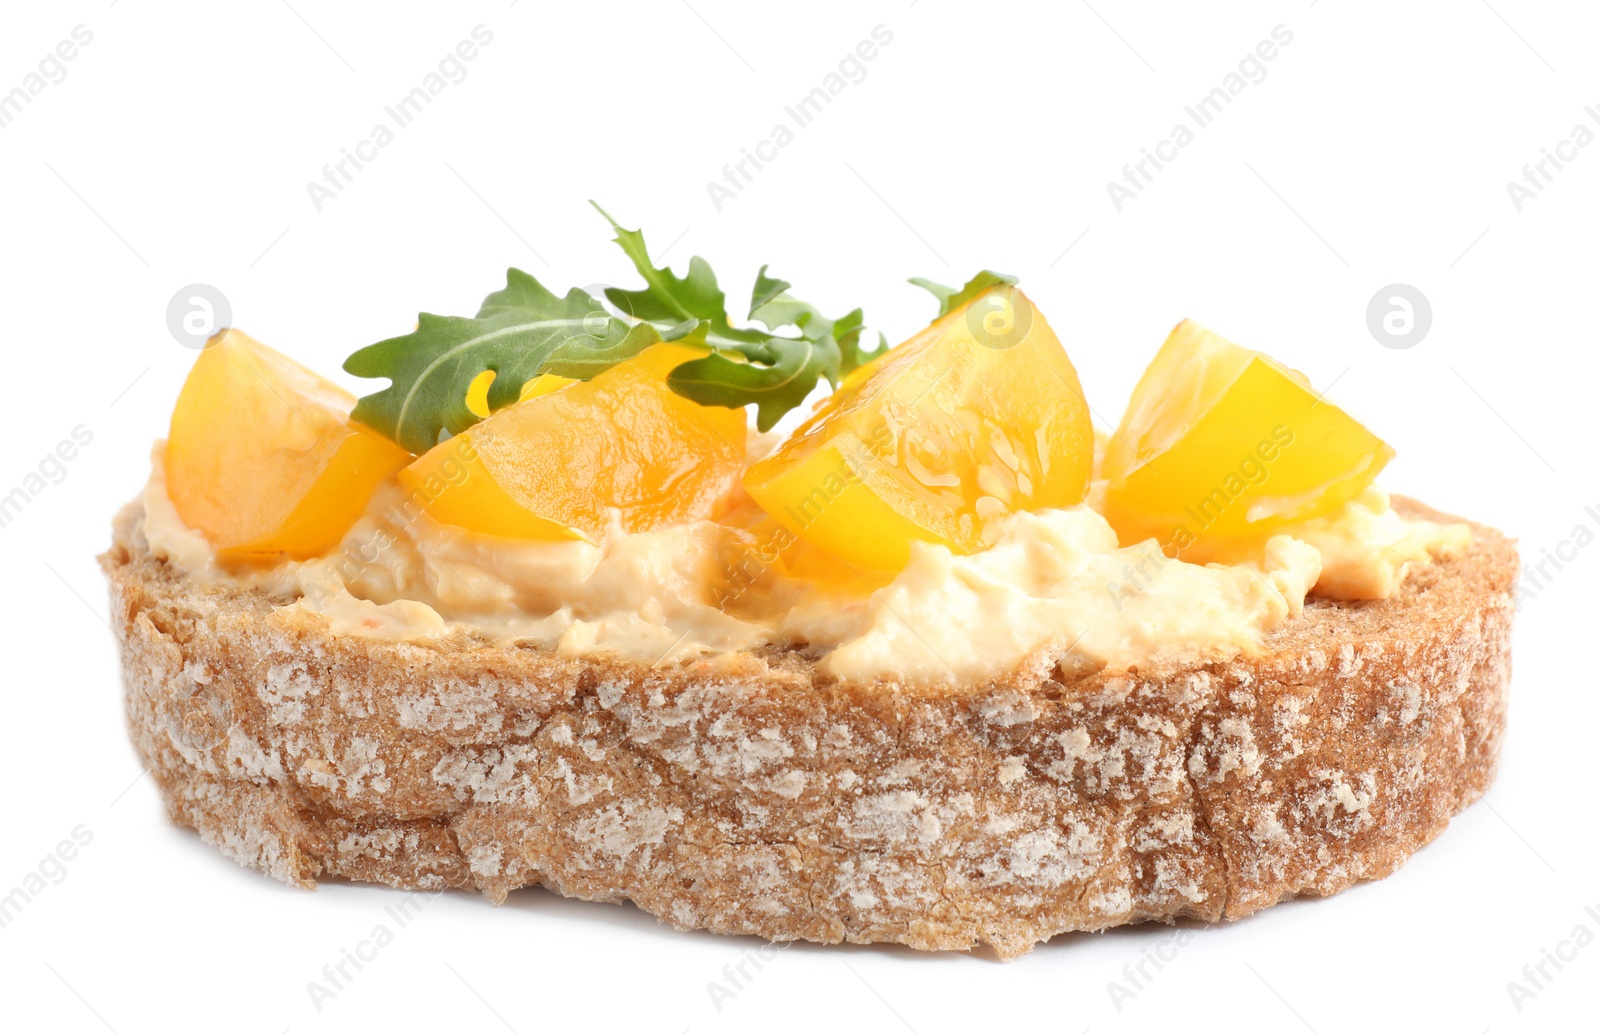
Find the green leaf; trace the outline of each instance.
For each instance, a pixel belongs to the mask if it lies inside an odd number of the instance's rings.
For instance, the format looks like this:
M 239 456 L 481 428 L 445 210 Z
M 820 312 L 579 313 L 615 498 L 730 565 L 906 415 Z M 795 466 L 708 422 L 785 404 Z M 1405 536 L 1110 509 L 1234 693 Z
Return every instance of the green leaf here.
M 923 278 L 912 278 L 907 282 L 925 289 L 934 295 L 941 305 L 936 318 L 940 318 L 991 288 L 1000 285 L 1014 285 L 1019 281 L 1016 277 L 983 269 L 959 289 L 948 287 Z
M 559 298 L 525 272 L 511 268 L 505 288 L 488 296 L 474 319 L 420 314 L 416 331 L 362 348 L 345 360 L 344 369 L 355 376 L 390 379 L 390 386 L 361 398 L 351 416 L 420 455 L 438 442 L 442 431 L 455 435 L 480 419 L 466 407 L 466 394 L 473 380 L 486 369 L 497 373 L 487 395 L 491 412 L 517 401 L 522 384 L 545 371 L 586 380 L 662 339 L 661 329 L 650 323 L 631 323 L 607 312 L 601 302 L 577 288 Z
M 826 342 L 798 341 L 780 351 L 772 364 L 741 362 L 717 353 L 681 364 L 671 371 L 667 384 L 677 393 L 704 405 L 740 407 L 753 403 L 757 405 L 757 426 L 762 431 L 768 430 L 786 413 L 802 403 L 821 376 L 836 384 L 839 373 L 837 344 Z
M 615 239 L 647 284 L 643 289 L 629 290 L 612 287 L 606 289 L 607 298 L 623 312 L 639 320 L 676 324 L 691 320 L 707 322 L 708 338 L 721 339 L 713 344 L 732 347 L 760 344 L 763 334 L 733 328 L 726 313 L 726 299 L 709 264 L 698 256 L 691 257 L 687 276 L 679 278 L 670 268 L 652 266 L 642 231 L 625 230 L 598 204 L 591 202 L 617 233 Z
M 863 320 L 861 308 L 838 320 L 827 319 L 815 306 L 788 295 L 789 282 L 768 276 L 765 264 L 759 271 L 752 293 L 750 318 L 764 324 L 771 332 L 790 325 L 800 330 L 799 339 L 773 333 L 765 338 L 767 356 L 758 356 L 754 348 L 733 349 L 748 360 L 742 362 L 718 353 L 677 366 L 667 382 L 676 392 L 704 405 L 757 405 L 757 427 L 764 432 L 807 397 L 820 377 L 835 385 L 843 370 L 842 334 L 850 340 L 852 357 Z
M 860 338 L 864 328 L 863 310 L 858 308 L 837 319 L 827 319 L 813 306 L 781 293 L 752 307 L 751 318 L 762 320 L 774 329 L 786 325 L 795 325 L 808 340 L 819 341 L 832 337 L 840 353 L 839 376 L 845 375 L 886 351 L 889 345 L 880 331 L 878 347 L 869 351 L 860 349 Z M 787 287 L 784 281 L 772 281 Z M 762 282 L 758 279 L 758 295 Z
M 861 310 L 857 309 L 835 324 L 835 328 L 841 353 L 841 374 L 846 374 L 880 356 L 891 348 L 884 334 L 879 331 L 877 347 L 870 350 L 861 350 L 860 339 L 863 329 L 861 322 Z
M 760 270 L 752 293 L 750 319 L 764 326 L 734 327 L 726 313 L 726 298 L 708 262 L 692 257 L 685 277 L 652 264 L 642 231 L 624 229 L 596 204 L 595 208 L 612 224 L 618 242 L 646 283 L 639 289 L 608 288 L 605 295 L 623 314 L 608 312 L 601 301 L 576 288 L 559 298 L 526 273 L 509 269 L 505 288 L 488 296 L 473 319 L 420 314 L 415 332 L 361 348 L 346 360 L 344 370 L 359 377 L 388 378 L 389 386 L 360 398 L 352 416 L 419 454 L 446 435 L 462 432 L 480 419 L 465 405 L 469 385 L 487 369 L 496 372 L 486 398 L 491 412 L 518 401 L 522 384 L 544 372 L 587 380 L 662 340 L 707 345 L 712 354 L 677 366 L 667 381 L 677 393 L 703 404 L 738 408 L 755 403 L 763 431 L 807 397 L 820 377 L 835 385 L 839 377 L 882 351 L 884 338 L 873 353 L 859 349 L 864 317 L 860 308 L 834 320 L 788 293 L 791 285 Z M 778 333 L 791 325 L 798 334 Z
M 761 319 L 757 313 L 766 305 L 785 293 L 792 285 L 788 281 L 767 276 L 768 266 L 764 264 L 758 271 L 756 282 L 753 288 L 750 308 L 751 318 Z M 783 323 L 776 324 L 762 320 L 775 329 Z
M 763 265 L 752 294 L 751 318 L 765 324 L 772 332 L 783 326 L 795 326 L 800 332 L 799 339 L 773 334 L 758 344 L 730 349 L 742 357 L 742 361 L 717 352 L 674 368 L 667 383 L 677 393 L 705 405 L 738 406 L 757 405 L 757 428 L 768 431 L 784 414 L 802 403 L 822 377 L 835 385 L 841 372 L 841 347 L 833 335 L 840 323 L 854 328 L 853 335 L 860 335 L 861 309 L 857 309 L 840 321 L 827 320 L 815 307 L 786 295 L 789 282 L 768 277 Z
M 752 294 L 750 318 L 761 322 L 772 332 L 786 326 L 795 326 L 807 340 L 820 340 L 831 335 L 834 322 L 823 315 L 815 306 L 795 298 L 787 293 L 790 284 L 784 280 L 768 277 L 766 271 L 768 267 L 764 265 L 760 269 Z
M 740 407 L 754 403 L 758 408 L 758 426 L 764 431 L 811 393 L 820 377 L 835 385 L 839 377 L 878 352 L 863 353 L 858 346 L 864 320 L 859 308 L 838 319 L 827 318 L 818 308 L 789 294 L 790 282 L 768 275 L 768 266 L 761 267 L 752 290 L 749 318 L 765 327 L 734 327 L 726 313 L 726 298 L 709 264 L 697 256 L 691 259 L 686 277 L 653 265 L 642 232 L 624 229 L 596 203 L 595 208 L 611 223 L 618 243 L 647 284 L 642 290 L 607 289 L 607 297 L 618 307 L 641 319 L 658 322 L 699 320 L 699 326 L 682 339 L 705 343 L 714 350 L 712 355 L 685 363 L 673 370 L 667 382 L 676 392 L 701 404 Z M 793 326 L 799 335 L 779 333 L 780 329 Z

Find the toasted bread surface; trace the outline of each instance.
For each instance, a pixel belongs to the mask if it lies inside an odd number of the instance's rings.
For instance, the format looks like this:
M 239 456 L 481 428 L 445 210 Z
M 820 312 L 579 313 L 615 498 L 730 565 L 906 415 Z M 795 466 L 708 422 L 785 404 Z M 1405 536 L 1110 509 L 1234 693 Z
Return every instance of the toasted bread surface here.
M 1394 871 L 1492 783 L 1504 731 L 1517 555 L 1508 538 L 1477 525 L 1469 554 L 1416 571 L 1393 599 L 1355 604 L 1309 599 L 1303 616 L 1267 635 L 1262 653 L 1184 671 L 1086 671 L 1045 652 L 999 682 L 955 690 L 837 682 L 801 654 L 782 651 L 671 668 L 578 658 L 467 637 L 423 645 L 331 634 L 322 618 L 250 589 L 185 579 L 147 549 L 137 507 L 128 508 L 101 563 L 110 583 L 132 738 L 174 818 L 239 862 L 295 885 L 333 876 L 418 889 L 478 888 L 495 901 L 530 884 L 590 900 L 629 900 L 676 927 L 793 940 L 903 943 L 919 949 L 990 948 L 1009 958 L 1056 934 L 1150 920 L 1232 920 L 1296 895 L 1327 895 Z M 1399 498 L 1401 513 L 1451 520 Z

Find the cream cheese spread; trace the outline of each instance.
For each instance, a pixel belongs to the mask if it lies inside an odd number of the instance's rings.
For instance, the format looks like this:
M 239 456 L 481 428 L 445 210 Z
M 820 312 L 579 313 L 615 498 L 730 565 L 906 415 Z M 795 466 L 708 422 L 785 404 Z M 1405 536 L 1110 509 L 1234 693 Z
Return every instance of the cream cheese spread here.
M 425 641 L 471 629 L 497 641 L 532 643 L 568 656 L 614 656 L 656 664 L 734 657 L 768 646 L 804 648 L 831 673 L 845 680 L 967 685 L 1006 675 L 1035 655 L 1068 656 L 1095 666 L 1163 668 L 1218 661 L 1258 649 L 1264 633 L 1299 614 L 1308 593 L 1350 598 L 1383 598 L 1395 593 L 1411 568 L 1465 551 L 1471 529 L 1404 518 L 1391 509 L 1387 495 L 1374 488 L 1337 512 L 1268 539 L 1248 563 L 1199 565 L 1166 558 L 1153 540 L 1124 547 L 1093 504 L 1013 515 L 1000 522 L 991 546 L 970 556 L 918 542 L 906 567 L 885 586 L 832 587 L 784 575 L 778 563 L 764 564 L 760 581 L 730 603 L 726 589 L 730 564 L 756 550 L 752 533 L 707 520 L 629 534 L 616 522 L 602 541 L 525 541 L 490 537 L 441 524 L 422 512 L 397 484 L 383 487 L 337 549 L 325 557 L 246 568 L 223 564 L 203 535 L 185 525 L 165 490 L 164 443 L 155 444 L 151 476 L 141 496 L 144 535 L 152 553 L 191 578 L 243 581 L 324 619 L 335 633 L 398 641 Z
M 1320 595 L 1344 599 L 1384 599 L 1396 594 L 1412 568 L 1426 566 L 1436 559 L 1455 559 L 1466 553 L 1472 542 L 1471 528 L 1461 523 L 1446 524 L 1404 517 L 1393 511 L 1388 493 L 1374 486 L 1333 514 L 1301 523 L 1294 535 L 1320 552 L 1324 567 L 1316 588 Z

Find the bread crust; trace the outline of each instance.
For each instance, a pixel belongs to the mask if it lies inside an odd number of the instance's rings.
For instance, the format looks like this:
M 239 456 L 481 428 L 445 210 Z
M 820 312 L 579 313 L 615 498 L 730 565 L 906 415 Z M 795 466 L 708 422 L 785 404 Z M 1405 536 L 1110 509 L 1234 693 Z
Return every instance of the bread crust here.
M 137 505 L 118 518 L 113 547 L 100 558 L 109 581 L 132 739 L 175 820 L 241 863 L 306 888 L 326 877 L 421 889 L 478 888 L 496 902 L 530 884 L 591 901 L 630 901 L 678 928 L 828 943 L 896 942 L 920 949 L 990 948 L 1007 959 L 1056 934 L 1150 920 L 1232 920 L 1296 895 L 1323 895 L 1390 874 L 1492 783 L 1504 730 L 1517 555 L 1508 538 L 1477 525 L 1469 554 L 1414 573 L 1398 597 L 1364 604 L 1309 600 L 1303 617 L 1268 635 L 1263 654 L 1178 672 L 1072 671 L 1043 654 L 998 682 L 953 691 L 840 683 L 792 652 L 668 669 L 467 640 L 425 646 L 332 635 L 321 618 L 251 590 L 186 580 L 148 552 Z M 1402 513 L 1453 520 L 1398 498 Z

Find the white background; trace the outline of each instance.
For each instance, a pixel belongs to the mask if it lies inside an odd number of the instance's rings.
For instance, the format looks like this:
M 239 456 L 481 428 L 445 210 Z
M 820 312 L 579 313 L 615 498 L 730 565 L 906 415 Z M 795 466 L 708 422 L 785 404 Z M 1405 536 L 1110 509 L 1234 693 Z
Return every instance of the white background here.
M 0 934 L 0 1025 L 9 1030 L 561 1029 L 642 1030 L 1161 1030 L 1575 1030 L 1597 1026 L 1600 944 L 1588 946 L 1518 1012 L 1505 986 L 1582 923 L 1600 935 L 1595 795 L 1597 547 L 1582 551 L 1519 614 L 1509 736 L 1495 789 L 1393 877 L 1325 901 L 1292 902 L 1227 927 L 1199 928 L 1155 980 L 1117 1009 L 1106 986 L 1172 935 L 1164 926 L 1060 937 L 1017 962 L 885 948 L 790 947 L 718 1012 L 705 987 L 759 942 L 674 932 L 636 910 L 523 891 L 498 911 L 471 893 L 441 896 L 320 1013 L 305 986 L 385 917 L 398 892 L 354 885 L 295 891 L 239 868 L 167 820 L 127 741 L 97 554 L 115 509 L 138 490 L 193 352 L 174 343 L 163 315 L 175 290 L 198 281 L 225 291 L 239 327 L 333 376 L 353 348 L 410 329 L 417 309 L 468 313 L 514 264 L 557 286 L 634 282 L 591 197 L 680 263 L 705 254 L 739 302 L 762 261 L 829 312 L 859 306 L 894 339 L 920 326 L 933 306 L 906 276 L 957 282 L 984 265 L 1016 274 L 1068 347 L 1101 420 L 1114 423 L 1138 373 L 1176 320 L 1188 314 L 1296 366 L 1400 450 L 1385 484 L 1511 531 L 1530 562 L 1600 517 L 1594 424 L 1599 146 L 1589 146 L 1518 212 L 1505 187 L 1600 105 L 1597 12 L 1580 3 L 1340 2 L 961 4 L 935 0 L 771 6 L 720 0 L 642 4 L 240 2 L 6 4 L 0 25 L 0 93 L 13 87 L 80 24 L 94 39 L 0 134 L 0 269 L 8 430 L 0 493 L 11 491 L 80 423 L 94 440 L 0 535 L 5 658 L 0 893 L 21 882 L 79 824 L 94 839 Z M 494 39 L 433 104 L 319 213 L 305 190 L 479 23 Z M 718 213 L 705 188 L 880 23 L 894 36 L 853 84 Z M 1119 214 L 1105 188 L 1281 23 L 1294 38 L 1242 94 Z M 1395 281 L 1417 286 L 1433 305 L 1430 334 L 1406 351 L 1382 347 L 1366 329 L 1368 299 Z

